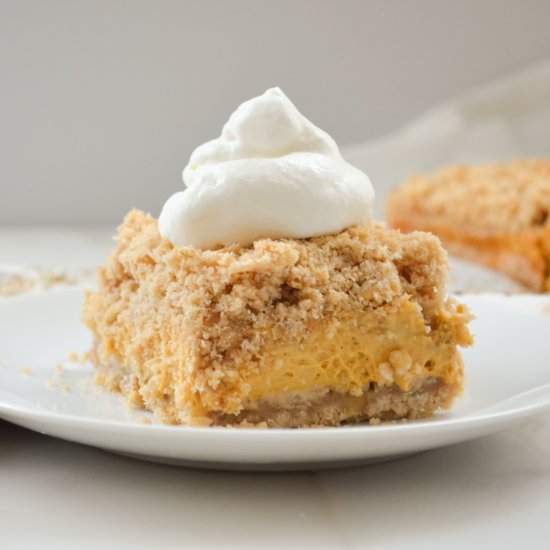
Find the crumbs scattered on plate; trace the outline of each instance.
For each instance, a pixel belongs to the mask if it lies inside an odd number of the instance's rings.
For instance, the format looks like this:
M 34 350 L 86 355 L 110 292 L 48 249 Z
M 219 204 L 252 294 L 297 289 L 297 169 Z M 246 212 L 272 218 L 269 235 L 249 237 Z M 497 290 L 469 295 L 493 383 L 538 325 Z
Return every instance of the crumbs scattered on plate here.
M 46 380 L 46 387 L 49 389 L 60 389 L 64 393 L 69 393 L 71 390 L 70 386 L 62 379 L 62 375 L 65 369 L 61 363 L 56 363 L 54 370 L 54 377 Z
M 145 425 L 150 425 L 152 424 L 152 420 L 150 418 L 146 417 L 138 417 L 136 421 L 137 423 Z
M 67 359 L 68 361 L 73 363 L 84 364 L 88 362 L 89 360 L 89 353 L 85 352 L 80 355 L 76 352 L 72 351 L 67 354 Z

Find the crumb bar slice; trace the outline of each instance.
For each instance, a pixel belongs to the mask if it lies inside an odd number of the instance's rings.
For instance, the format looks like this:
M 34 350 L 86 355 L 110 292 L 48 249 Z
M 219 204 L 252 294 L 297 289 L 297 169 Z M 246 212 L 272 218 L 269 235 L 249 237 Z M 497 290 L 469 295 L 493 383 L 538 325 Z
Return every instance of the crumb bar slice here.
M 425 233 L 402 234 L 377 223 L 365 228 L 353 227 L 338 234 L 302 240 L 259 240 L 249 247 L 233 246 L 204 251 L 188 247 L 176 247 L 159 235 L 156 220 L 140 211 L 131 211 L 118 231 L 117 247 L 105 266 L 100 268 L 98 290 L 87 295 L 82 317 L 95 338 L 91 357 L 98 370 L 97 379 L 102 385 L 124 394 L 131 403 L 155 412 L 163 422 L 191 425 L 224 425 L 284 427 L 335 425 L 345 422 L 424 417 L 449 406 L 462 389 L 463 369 L 458 347 L 471 344 L 468 310 L 445 295 L 446 255 L 437 238 Z
M 392 191 L 386 205 L 388 223 L 392 226 L 407 231 L 419 229 L 432 232 L 440 237 L 447 249 L 453 254 L 503 272 L 535 291 L 540 292 L 550 291 L 550 161 L 543 159 L 524 159 L 506 163 L 478 166 L 462 166 L 448 167 L 428 176 L 414 176 Z

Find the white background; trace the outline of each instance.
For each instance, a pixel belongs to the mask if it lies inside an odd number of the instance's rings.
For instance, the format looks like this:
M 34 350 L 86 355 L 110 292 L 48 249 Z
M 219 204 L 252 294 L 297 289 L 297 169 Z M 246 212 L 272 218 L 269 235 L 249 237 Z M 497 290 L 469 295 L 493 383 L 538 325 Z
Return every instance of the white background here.
M 550 55 L 549 0 L 493 0 L 337 1 L 317 0 L 145 2 L 72 1 L 23 2 L 0 0 L 0 225 L 52 224 L 116 224 L 133 205 L 156 214 L 167 197 L 182 187 L 181 172 L 193 147 L 218 135 L 229 113 L 242 101 L 273 85 L 280 85 L 306 115 L 342 144 L 365 140 L 395 129 L 418 113 L 459 92 Z

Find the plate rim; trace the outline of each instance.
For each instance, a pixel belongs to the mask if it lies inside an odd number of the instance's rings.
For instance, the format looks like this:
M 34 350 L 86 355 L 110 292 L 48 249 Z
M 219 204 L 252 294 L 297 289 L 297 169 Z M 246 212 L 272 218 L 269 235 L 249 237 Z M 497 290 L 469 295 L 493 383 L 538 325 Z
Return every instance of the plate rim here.
M 180 461 L 193 460 L 185 455 L 185 443 L 206 444 L 201 461 L 206 465 L 215 458 L 207 450 L 213 441 L 221 443 L 266 444 L 271 450 L 281 443 L 291 445 L 298 441 L 302 446 L 318 442 L 320 454 L 318 463 L 338 462 L 342 459 L 325 458 L 331 454 L 330 447 L 340 443 L 350 445 L 350 456 L 370 442 L 388 448 L 402 443 L 395 441 L 403 436 L 402 445 L 423 450 L 433 449 L 469 440 L 502 430 L 527 418 L 550 410 L 550 391 L 495 410 L 489 410 L 506 400 L 497 401 L 493 405 L 464 413 L 458 407 L 426 419 L 396 421 L 374 425 L 363 423 L 333 427 L 303 428 L 245 428 L 188 426 L 182 425 L 143 424 L 135 419 L 113 419 L 74 414 L 61 410 L 48 410 L 35 403 L 24 394 L 0 389 L 0 419 L 58 438 L 120 453 L 139 454 L 140 440 L 145 439 L 153 443 L 148 456 L 159 459 L 170 456 L 168 449 L 180 448 L 176 444 L 181 440 L 182 448 L 177 453 Z M 532 305 L 548 306 L 550 296 L 528 295 L 510 295 L 495 293 L 462 293 L 457 296 L 463 299 L 469 297 L 503 305 L 525 308 L 526 313 L 536 316 L 545 314 Z M 7 302 L 31 301 L 55 294 L 73 297 L 82 295 L 89 285 L 75 285 L 8 298 Z M 281 464 L 281 459 L 275 456 L 270 460 L 258 458 L 262 452 L 243 458 L 219 455 L 216 460 L 223 464 Z M 109 449 L 109 443 L 99 443 L 102 437 L 121 437 L 121 443 Z M 289 460 L 296 465 L 312 461 L 311 457 L 301 458 L 298 451 Z M 548 385 L 544 383 L 527 391 Z M 382 448 L 378 456 L 386 456 Z M 509 398 L 519 396 L 519 391 Z M 88 372 L 81 376 L 90 376 Z M 365 450 L 365 461 L 368 454 Z
M 110 428 L 116 430 L 125 430 L 130 429 L 137 432 L 145 430 L 171 434 L 177 431 L 191 432 L 195 434 L 212 434 L 217 435 L 229 433 L 233 434 L 238 433 L 251 438 L 260 434 L 285 434 L 291 437 L 302 437 L 306 434 L 362 433 L 363 431 L 377 434 L 392 431 L 415 431 L 419 432 L 432 431 L 435 427 L 442 428 L 461 426 L 466 427 L 473 424 L 492 423 L 498 419 L 523 418 L 544 412 L 550 408 L 550 396 L 540 401 L 484 414 L 478 414 L 474 412 L 449 418 L 435 419 L 434 418 L 396 421 L 374 425 L 363 423 L 352 425 L 298 428 L 266 428 L 262 427 L 246 428 L 218 426 L 188 426 L 179 424 L 171 425 L 154 424 L 152 425 L 131 421 L 110 420 L 102 418 L 93 418 L 44 409 L 27 407 L 3 401 L 0 389 L 0 418 L 4 418 L 4 414 L 28 420 L 43 420 L 57 421 L 66 426 L 71 427 L 82 425 L 98 429 L 103 428 Z

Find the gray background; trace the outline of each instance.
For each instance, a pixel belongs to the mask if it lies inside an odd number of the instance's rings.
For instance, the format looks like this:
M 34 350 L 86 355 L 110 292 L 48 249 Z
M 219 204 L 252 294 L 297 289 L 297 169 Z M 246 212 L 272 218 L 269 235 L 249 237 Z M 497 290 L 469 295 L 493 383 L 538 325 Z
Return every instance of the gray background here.
M 169 194 L 182 188 L 181 172 L 193 147 L 218 135 L 229 114 L 240 102 L 274 85 L 280 85 L 306 115 L 343 145 L 391 131 L 423 110 L 463 90 L 550 55 L 550 2 L 546 0 L 404 0 L 330 1 L 326 0 L 141 2 L 105 1 L 0 1 L 0 224 L 114 224 L 134 205 L 156 214 Z

